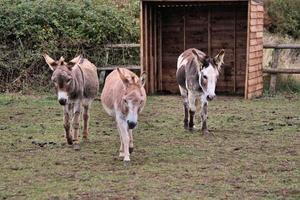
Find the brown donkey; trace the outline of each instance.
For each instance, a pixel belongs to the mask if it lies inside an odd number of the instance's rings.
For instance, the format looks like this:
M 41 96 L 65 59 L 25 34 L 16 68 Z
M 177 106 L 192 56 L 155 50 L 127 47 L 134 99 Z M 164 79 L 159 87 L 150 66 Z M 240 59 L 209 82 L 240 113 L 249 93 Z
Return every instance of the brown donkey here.
M 145 72 L 139 79 L 133 72 L 126 69 L 118 69 L 112 72 L 107 76 L 101 97 L 101 101 L 104 108 L 109 115 L 112 116 L 117 123 L 117 127 L 119 132 L 121 144 L 120 149 L 119 157 L 124 157 L 124 164 L 129 163 L 130 159 L 130 154 L 133 150 L 133 137 L 132 130 L 137 124 L 138 119 L 138 115 L 144 107 L 146 102 L 146 93 L 144 87 L 146 76 Z
M 215 89 L 221 66 L 223 63 L 225 53 L 223 49 L 213 58 L 206 56 L 206 54 L 199 50 L 194 48 L 190 48 L 192 49 L 188 49 L 181 54 L 178 59 L 176 76 L 182 98 L 183 96 L 184 103 L 184 126 L 186 129 L 193 130 L 194 126 L 194 117 L 196 109 L 195 103 L 196 99 L 200 97 L 201 103 L 201 110 L 202 130 L 204 134 L 208 134 L 207 121 L 207 113 L 208 101 L 214 100 L 215 94 Z
M 64 110 L 64 125 L 67 141 L 70 145 L 74 143 L 78 145 L 73 146 L 77 150 L 79 150 L 78 140 L 79 132 L 79 125 L 81 110 L 82 105 L 83 107 L 83 138 L 86 139 L 88 138 L 88 129 L 89 109 L 93 100 L 96 96 L 98 91 L 99 85 L 96 66 L 90 62 L 90 61 L 79 56 L 73 59 L 69 62 L 65 62 L 64 58 L 62 56 L 57 62 L 45 54 L 44 57 L 46 61 L 50 68 L 53 72 L 51 79 L 55 86 L 57 92 L 58 98 L 59 103 L 63 106 Z M 72 119 L 73 135 L 70 129 L 71 121 Z

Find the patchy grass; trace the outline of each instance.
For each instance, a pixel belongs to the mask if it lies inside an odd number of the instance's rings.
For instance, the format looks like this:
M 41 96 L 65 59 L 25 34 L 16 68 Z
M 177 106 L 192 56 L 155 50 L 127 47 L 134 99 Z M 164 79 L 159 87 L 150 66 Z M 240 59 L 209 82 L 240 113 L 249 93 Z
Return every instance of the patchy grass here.
M 248 102 L 240 98 L 220 97 L 209 105 L 209 127 L 214 136 L 203 137 L 198 130 L 192 133 L 183 130 L 181 97 L 175 96 L 150 96 L 146 107 L 140 118 L 138 129 L 134 131 L 135 151 L 131 157 L 132 161 L 131 166 L 124 167 L 122 161 L 118 158 L 119 138 L 114 122 L 104 112 L 99 101 L 94 102 L 91 114 L 90 131 L 90 142 L 81 144 L 81 151 L 76 152 L 66 144 L 63 136 L 62 109 L 53 97 L 43 97 L 7 95 L 0 95 L 0 199 L 7 199 L 300 199 L 300 118 L 299 114 L 300 102 L 300 95 L 286 97 L 282 95 L 271 98 L 266 97 Z

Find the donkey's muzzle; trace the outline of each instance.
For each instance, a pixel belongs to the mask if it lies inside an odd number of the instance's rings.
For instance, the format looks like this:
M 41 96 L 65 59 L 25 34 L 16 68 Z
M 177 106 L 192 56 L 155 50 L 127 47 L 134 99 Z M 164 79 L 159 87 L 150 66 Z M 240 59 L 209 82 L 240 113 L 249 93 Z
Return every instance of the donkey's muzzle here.
M 207 95 L 207 99 L 208 101 L 212 101 L 214 99 L 215 95 Z
M 136 128 L 134 127 L 138 124 L 136 123 L 131 121 L 127 121 L 127 122 L 129 129 L 131 129 Z
M 67 99 L 60 99 L 58 100 L 60 104 L 61 105 L 66 105 L 67 101 Z

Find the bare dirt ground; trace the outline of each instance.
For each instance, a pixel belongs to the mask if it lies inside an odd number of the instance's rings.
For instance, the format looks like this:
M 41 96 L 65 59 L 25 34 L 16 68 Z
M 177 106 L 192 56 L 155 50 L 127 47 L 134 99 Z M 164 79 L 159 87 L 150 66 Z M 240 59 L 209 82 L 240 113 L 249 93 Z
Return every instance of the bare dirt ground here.
M 135 151 L 131 157 L 132 161 L 130 167 L 125 167 L 118 157 L 119 138 L 115 125 L 102 108 L 99 101 L 94 102 L 91 114 L 90 131 L 90 142 L 82 143 L 80 151 L 75 151 L 66 144 L 63 136 L 62 109 L 57 102 L 54 97 L 38 96 L 0 95 L 0 199 L 7 199 L 300 199 L 300 95 L 282 95 L 274 97 L 265 97 L 249 101 L 236 97 L 220 97 L 209 104 L 209 119 L 208 124 L 213 136 L 203 137 L 199 131 L 189 132 L 184 130 L 182 120 L 183 116 L 181 99 L 177 96 L 150 96 L 145 109 L 140 118 L 138 128 L 134 131 Z M 197 120 L 199 125 L 199 116 Z

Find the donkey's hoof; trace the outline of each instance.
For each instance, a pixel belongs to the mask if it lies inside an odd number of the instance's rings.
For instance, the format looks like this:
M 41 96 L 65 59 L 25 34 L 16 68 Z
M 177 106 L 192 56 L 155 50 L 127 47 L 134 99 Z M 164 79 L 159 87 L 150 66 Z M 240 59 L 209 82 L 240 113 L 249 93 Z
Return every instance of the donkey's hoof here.
M 187 129 L 188 131 L 193 132 L 195 129 L 195 127 L 193 126 L 189 126 Z
M 124 152 L 119 152 L 119 156 L 120 158 L 124 158 L 125 155 Z
M 134 149 L 133 147 L 129 147 L 129 153 L 132 154 Z
M 74 143 L 73 148 L 75 151 L 79 151 L 80 149 L 80 145 L 79 144 L 75 144 Z
M 123 163 L 125 167 L 131 166 L 130 165 L 130 159 L 129 161 L 125 160 L 124 159 Z
M 204 129 L 206 130 L 202 130 L 203 135 L 206 136 L 210 135 L 210 133 L 208 129 Z

